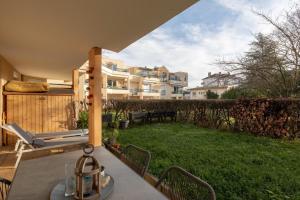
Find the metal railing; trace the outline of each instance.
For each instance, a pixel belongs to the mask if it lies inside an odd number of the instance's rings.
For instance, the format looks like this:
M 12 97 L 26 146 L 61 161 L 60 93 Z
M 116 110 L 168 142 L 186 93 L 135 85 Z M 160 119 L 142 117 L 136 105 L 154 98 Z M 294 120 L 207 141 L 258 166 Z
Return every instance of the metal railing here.
M 152 93 L 159 93 L 159 91 L 154 89 L 141 89 L 141 92 Z
M 123 87 L 111 86 L 107 86 L 107 89 L 122 90 L 128 90 L 128 88 L 127 87 Z
M 173 91 L 172 94 L 183 94 L 183 91 Z
M 151 89 L 132 89 L 130 90 L 132 94 L 138 94 L 139 92 L 152 93 L 159 93 L 159 90 Z

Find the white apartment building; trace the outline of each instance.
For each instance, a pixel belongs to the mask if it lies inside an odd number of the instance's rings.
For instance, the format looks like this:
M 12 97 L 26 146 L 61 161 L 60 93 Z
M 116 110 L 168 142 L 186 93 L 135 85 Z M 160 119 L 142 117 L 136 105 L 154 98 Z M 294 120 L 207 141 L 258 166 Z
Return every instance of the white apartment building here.
M 203 100 L 207 99 L 207 97 L 206 95 L 209 90 L 219 95 L 220 98 L 221 96 L 224 92 L 228 90 L 228 87 L 224 86 L 219 86 L 221 87 L 216 86 L 214 87 L 197 87 L 189 89 L 190 93 L 190 99 L 197 100 L 195 99 Z
M 215 93 L 219 95 L 219 99 L 223 93 L 229 89 L 237 86 L 241 83 L 241 79 L 238 77 L 229 73 L 221 73 L 221 72 L 213 74 L 209 72 L 207 77 L 203 78 L 202 81 L 202 86 L 189 89 L 190 92 L 189 99 L 201 99 L 199 100 L 207 99 L 206 93 L 210 90 L 210 91 Z
M 221 72 L 213 74 L 210 72 L 209 72 L 207 77 L 203 78 L 202 81 L 201 85 L 204 87 L 224 87 L 222 86 L 229 87 L 234 87 L 239 85 L 241 81 L 241 79 L 235 75 L 231 75 L 230 73 L 221 73 Z
M 103 75 L 102 79 L 103 89 L 102 88 L 103 99 L 174 99 L 183 99 L 183 88 L 188 86 L 188 73 L 184 72 L 178 72 L 172 73 L 164 66 L 151 68 L 145 67 L 133 66 L 135 67 L 124 65 L 126 64 L 122 61 L 108 58 L 104 57 L 102 61 L 102 71 Z M 85 78 L 81 79 L 85 96 L 88 94 L 87 85 L 88 85 L 86 81 L 88 77 L 85 72 L 88 67 L 88 63 L 85 63 L 81 68 L 83 74 Z

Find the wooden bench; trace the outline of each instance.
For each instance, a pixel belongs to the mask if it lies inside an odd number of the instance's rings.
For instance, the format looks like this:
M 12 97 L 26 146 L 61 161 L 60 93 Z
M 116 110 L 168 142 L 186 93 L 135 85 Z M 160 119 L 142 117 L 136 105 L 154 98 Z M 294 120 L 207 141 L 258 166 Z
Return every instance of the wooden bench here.
M 106 113 L 108 114 L 102 114 L 102 121 L 103 123 L 107 123 L 108 128 L 109 127 L 112 127 L 113 117 L 111 113 Z
M 130 123 L 135 124 L 133 123 L 140 122 L 145 123 L 147 120 L 148 113 L 146 112 L 130 112 L 129 115 L 129 119 Z
M 150 123 L 155 119 L 160 122 L 165 121 L 168 119 L 166 118 L 170 118 L 171 121 L 176 121 L 176 117 L 177 115 L 176 111 L 157 111 L 153 112 L 149 112 L 148 115 L 148 120 Z

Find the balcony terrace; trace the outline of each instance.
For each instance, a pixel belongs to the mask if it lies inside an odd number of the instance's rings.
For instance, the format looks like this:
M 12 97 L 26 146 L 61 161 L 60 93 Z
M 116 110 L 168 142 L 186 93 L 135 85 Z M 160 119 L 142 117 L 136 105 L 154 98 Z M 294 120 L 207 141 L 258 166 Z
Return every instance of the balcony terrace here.
M 105 66 L 102 66 L 102 69 L 103 73 L 107 74 L 107 75 L 115 77 L 119 77 L 128 78 L 130 74 L 128 71 L 128 69 L 118 68 L 109 68 Z
M 129 94 L 130 92 L 128 88 L 124 86 L 124 87 L 111 86 L 107 86 L 106 90 L 107 94 Z

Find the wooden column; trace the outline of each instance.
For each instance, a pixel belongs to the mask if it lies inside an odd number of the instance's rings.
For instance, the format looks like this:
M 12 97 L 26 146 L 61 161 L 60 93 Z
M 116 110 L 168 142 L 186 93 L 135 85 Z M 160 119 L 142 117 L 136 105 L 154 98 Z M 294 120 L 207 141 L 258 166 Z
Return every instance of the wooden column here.
M 72 87 L 74 94 L 74 104 L 75 108 L 74 109 L 75 113 L 73 114 L 76 116 L 74 116 L 76 120 L 78 120 L 79 112 L 80 103 L 79 102 L 79 69 L 74 69 L 72 73 Z
M 74 94 L 74 99 L 77 103 L 79 100 L 79 69 L 74 69 L 72 75 L 72 83 L 73 83 L 72 87 Z
M 102 142 L 102 96 L 101 92 L 102 84 L 102 49 L 97 47 L 94 47 L 90 50 L 89 55 L 89 143 L 94 145 L 95 146 L 101 146 Z
M 102 76 L 103 80 L 103 90 L 102 91 L 104 92 L 103 96 L 106 101 L 108 99 L 107 90 L 107 74 L 103 74 Z
M 141 76 L 139 79 L 139 88 L 138 86 L 139 90 L 139 95 L 140 93 L 139 98 L 139 99 L 143 99 L 143 88 L 144 90 L 143 86 L 143 82 L 144 80 Z
M 3 103 L 4 97 L 2 93 L 3 91 L 4 80 L 2 80 L 1 76 L 0 79 L 0 125 L 4 124 L 5 123 L 4 120 L 3 106 L 4 102 Z M 3 134 L 5 133 L 2 133 L 2 129 L 0 127 L 0 146 L 2 146 L 3 140 L 2 142 Z

